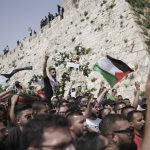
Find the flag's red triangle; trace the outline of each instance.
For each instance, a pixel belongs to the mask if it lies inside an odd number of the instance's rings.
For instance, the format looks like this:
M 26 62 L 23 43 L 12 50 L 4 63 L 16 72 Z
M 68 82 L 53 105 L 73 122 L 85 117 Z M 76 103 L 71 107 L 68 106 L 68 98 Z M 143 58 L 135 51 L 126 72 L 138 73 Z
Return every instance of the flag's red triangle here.
M 129 71 L 125 72 L 116 72 L 115 75 L 117 79 L 117 83 L 118 82 L 124 77 L 126 76 L 131 72 Z

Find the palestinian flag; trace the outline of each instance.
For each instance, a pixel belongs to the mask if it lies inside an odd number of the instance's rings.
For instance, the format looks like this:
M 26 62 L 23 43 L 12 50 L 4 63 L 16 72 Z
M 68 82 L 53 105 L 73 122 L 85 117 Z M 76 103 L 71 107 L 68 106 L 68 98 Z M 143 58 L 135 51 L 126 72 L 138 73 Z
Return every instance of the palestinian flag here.
M 104 77 L 110 85 L 112 87 L 124 77 L 130 73 L 131 72 L 133 72 L 133 70 L 126 64 L 120 60 L 115 59 L 107 55 L 105 56 L 107 57 L 102 57 L 102 58 L 98 60 L 98 62 L 94 65 L 93 70 L 96 71 L 100 72 Z

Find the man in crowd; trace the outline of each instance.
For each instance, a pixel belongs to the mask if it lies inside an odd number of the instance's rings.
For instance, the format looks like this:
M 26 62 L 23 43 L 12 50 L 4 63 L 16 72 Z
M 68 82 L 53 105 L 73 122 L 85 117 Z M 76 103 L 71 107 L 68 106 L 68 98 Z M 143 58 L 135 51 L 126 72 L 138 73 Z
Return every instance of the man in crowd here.
M 86 122 L 88 130 L 95 131 L 95 132 L 99 132 L 99 123 L 102 121 L 100 120 L 102 119 L 98 118 L 99 112 L 99 108 L 100 110 L 99 105 L 97 101 L 90 101 L 87 108 L 87 115 Z
M 85 118 L 82 113 L 81 111 L 77 110 L 77 111 L 75 110 L 73 111 L 71 111 L 66 114 L 66 118 L 70 121 L 71 124 L 70 129 L 73 137 L 76 138 L 81 136 L 84 132 L 85 130 L 86 132 L 86 125 Z
M 44 86 L 45 94 L 49 101 L 51 99 L 55 92 L 58 85 L 58 82 L 56 78 L 56 69 L 51 67 L 49 69 L 49 78 L 46 70 L 47 66 L 47 62 L 49 58 L 48 54 L 46 54 L 45 57 L 43 68 L 43 74 L 44 82 Z
M 61 115 L 65 116 L 67 111 L 69 110 L 69 102 L 64 100 L 60 101 L 58 105 L 58 109 L 57 113 L 60 115 Z
M 24 128 L 23 132 L 22 147 L 23 149 L 21 150 L 37 150 L 46 149 L 53 150 L 57 149 L 64 150 L 75 150 L 75 145 L 74 147 L 73 141 L 69 128 L 70 126 L 68 121 L 65 117 L 57 115 L 40 115 L 38 116 L 37 116 L 32 120 L 28 122 Z
M 116 89 L 112 89 L 112 93 L 107 96 L 107 99 L 114 101 L 115 101 L 116 96 L 117 94 L 117 90 Z
M 7 150 L 5 148 L 5 144 L 4 143 L 6 138 L 8 134 L 8 132 L 2 120 L 0 120 L 0 150 Z
M 143 139 L 144 129 L 145 125 L 145 121 L 144 117 L 143 112 L 136 110 L 132 111 L 128 114 L 128 115 L 127 117 L 131 125 L 132 127 L 133 125 L 134 131 L 134 142 L 136 143 L 137 147 L 138 150 L 142 149 L 141 148 L 142 143 Z
M 39 101 L 35 101 L 32 105 L 33 113 L 34 117 L 35 115 L 44 114 L 48 114 L 49 112 L 49 107 L 47 103 L 45 102 Z
M 134 131 L 133 127 L 130 126 L 130 124 L 127 119 L 118 114 L 110 114 L 103 118 L 103 120 L 101 122 L 99 127 L 101 132 L 109 141 L 110 146 L 114 147 L 114 144 L 117 147 L 116 150 L 136 150 L 136 146 L 133 140 Z
M 22 131 L 24 126 L 32 117 L 32 105 L 30 104 L 20 104 L 16 105 L 18 101 L 19 97 L 18 95 L 14 95 L 11 100 L 10 116 L 12 123 L 16 125 L 16 126 L 11 128 L 9 131 L 8 138 L 7 136 L 6 142 L 6 146 L 7 150 L 20 150 L 22 145 L 21 146 Z

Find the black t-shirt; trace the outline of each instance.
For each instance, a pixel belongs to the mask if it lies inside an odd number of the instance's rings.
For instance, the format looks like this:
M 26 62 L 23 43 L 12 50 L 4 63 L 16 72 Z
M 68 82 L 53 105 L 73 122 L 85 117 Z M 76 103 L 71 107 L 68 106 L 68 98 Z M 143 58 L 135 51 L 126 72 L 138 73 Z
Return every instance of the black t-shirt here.
M 1 142 L 0 140 L 0 150 L 6 150 L 5 145 L 2 140 Z
M 7 150 L 19 150 L 20 149 L 20 145 L 22 137 L 22 133 L 19 127 L 15 127 L 11 129 L 10 128 L 8 135 L 7 140 L 6 138 L 5 145 Z
M 47 98 L 50 102 L 53 95 L 53 91 L 52 87 L 50 83 L 50 81 L 48 77 L 49 76 L 47 76 L 43 78 L 44 82 L 44 90 L 46 98 Z

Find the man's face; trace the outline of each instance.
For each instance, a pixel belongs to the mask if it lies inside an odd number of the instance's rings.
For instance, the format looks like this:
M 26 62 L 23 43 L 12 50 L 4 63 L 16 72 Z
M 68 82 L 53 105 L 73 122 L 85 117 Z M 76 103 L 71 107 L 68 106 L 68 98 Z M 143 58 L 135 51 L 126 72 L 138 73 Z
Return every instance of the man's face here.
M 73 143 L 72 142 L 72 138 L 70 133 L 68 129 L 61 128 L 57 129 L 59 128 L 56 129 L 52 128 L 47 128 L 49 129 L 45 129 L 43 136 L 43 141 L 40 146 L 42 149 L 40 150 L 75 150 L 75 147 Z
M 144 129 L 145 122 L 144 117 L 141 111 L 141 114 L 139 111 L 138 113 L 134 113 L 133 118 L 133 126 L 135 130 L 140 131 Z
M 92 114 L 96 116 L 100 115 L 99 114 L 99 109 L 100 111 L 99 104 L 96 102 L 92 109 Z
M 50 74 L 52 78 L 56 78 L 56 70 L 50 70 Z
M 114 97 L 117 93 L 117 90 L 114 89 L 112 92 L 112 94 Z
M 123 109 L 126 105 L 123 103 L 120 104 L 118 104 L 116 108 L 116 110 L 117 114 L 121 114 L 122 107 Z
M 4 124 L 2 123 L 4 122 L 0 122 L 0 141 L 2 141 L 7 137 L 8 133 L 8 132 Z
M 63 115 L 65 115 L 66 111 L 67 113 L 68 107 L 69 106 L 60 106 L 58 113 L 58 114 Z
M 71 122 L 72 120 L 72 127 L 71 127 L 75 135 L 79 136 L 79 135 L 83 134 L 83 133 L 85 129 L 85 123 L 86 125 L 85 120 L 85 119 L 83 115 L 75 115 L 74 117 L 73 115 Z
M 32 109 L 26 109 L 25 111 L 24 109 L 18 117 L 18 124 L 22 126 L 24 126 L 32 117 L 33 112 Z

